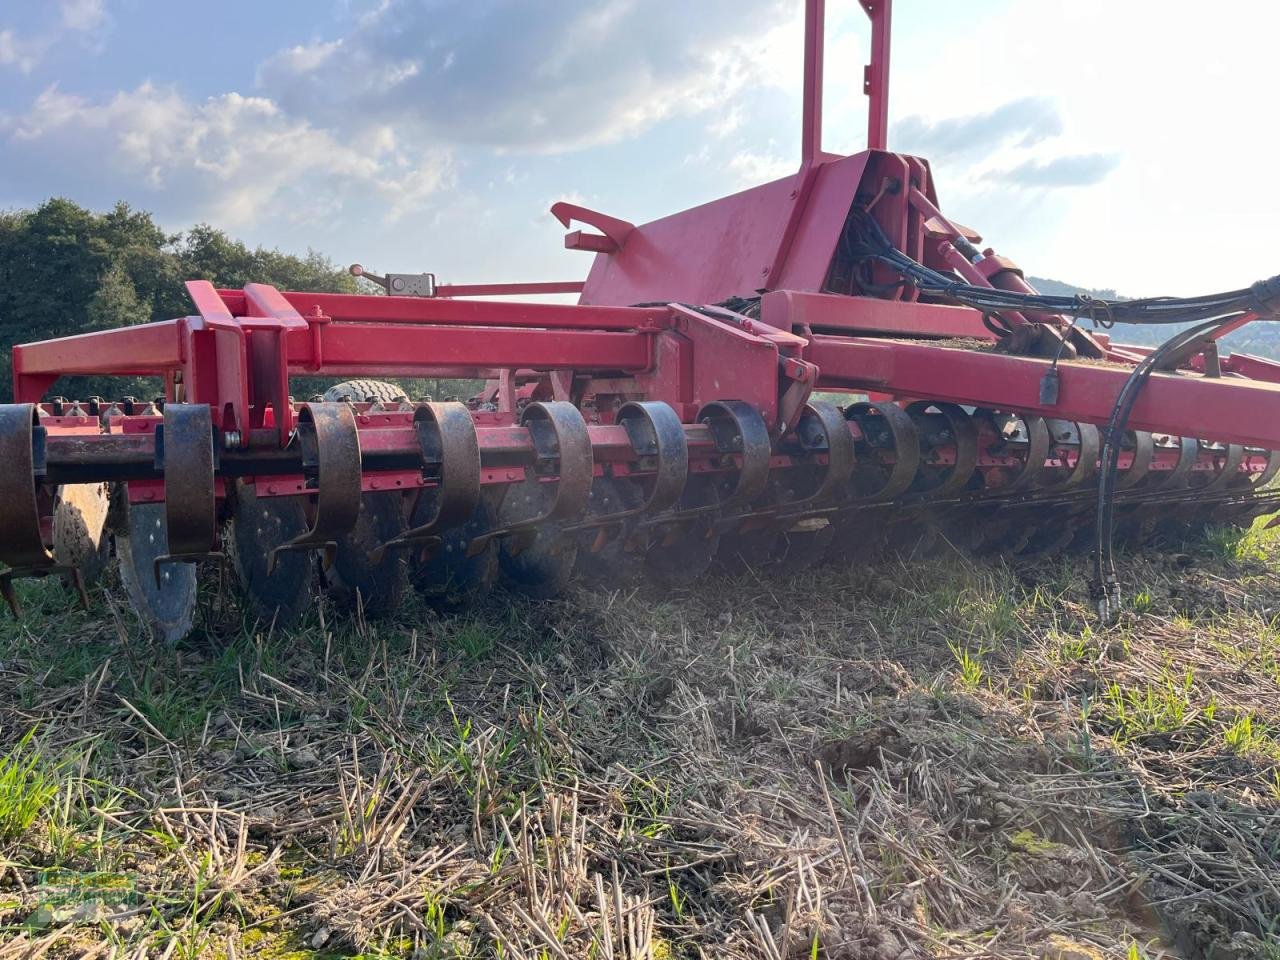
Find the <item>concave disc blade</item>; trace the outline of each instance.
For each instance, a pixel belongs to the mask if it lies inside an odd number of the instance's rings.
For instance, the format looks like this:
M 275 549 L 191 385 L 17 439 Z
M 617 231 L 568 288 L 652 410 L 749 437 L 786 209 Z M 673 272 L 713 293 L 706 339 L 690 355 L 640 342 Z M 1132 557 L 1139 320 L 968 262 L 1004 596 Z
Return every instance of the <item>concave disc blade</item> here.
M 107 520 L 110 503 L 109 485 L 104 483 L 63 485 L 59 489 L 53 516 L 53 552 L 58 563 L 77 567 L 86 587 L 91 586 L 99 579 L 108 562 L 110 553 Z
M 684 585 L 705 573 L 714 559 L 720 539 L 714 527 L 715 513 L 706 513 L 681 523 L 678 528 L 665 530 L 660 526 L 656 527 L 645 557 L 645 572 L 656 581 L 668 585 Z M 719 501 L 713 484 L 704 477 L 695 475 L 689 477 L 678 505 L 678 509 L 690 509 L 713 505 Z
M 300 497 L 257 497 L 253 483 L 242 482 L 237 485 L 228 534 L 226 539 L 242 598 L 250 614 L 257 619 L 281 627 L 291 626 L 299 621 L 310 599 L 313 568 L 312 552 L 307 551 L 288 551 L 278 554 L 274 569 L 268 574 L 268 560 L 273 549 L 305 532 L 307 527 L 304 505 Z
M 133 504 L 126 506 L 123 530 L 116 533 L 116 546 L 122 579 L 132 607 L 144 624 L 162 641 L 175 644 L 189 633 L 193 624 L 197 600 L 197 572 L 195 562 L 168 563 L 161 566 L 158 583 L 155 573 L 154 560 L 168 553 L 165 523 L 165 508 L 163 504 Z
M 809 569 L 823 560 L 835 537 L 836 526 L 826 517 L 814 517 L 797 521 L 788 529 L 781 532 L 774 545 L 773 560 L 784 574 L 789 575 Z
M 373 564 L 369 555 L 375 548 L 402 533 L 405 528 L 401 494 L 394 492 L 364 494 L 361 499 L 359 514 L 354 528 L 338 540 L 334 561 L 325 572 L 326 587 L 338 606 L 351 610 L 360 607 L 366 616 L 373 618 L 389 615 L 399 605 L 408 582 L 407 551 L 396 549 L 387 550 L 379 563 Z
M 546 523 L 532 531 L 503 538 L 499 548 L 499 561 L 502 572 L 513 586 L 523 593 L 538 599 L 547 599 L 558 595 L 566 589 L 572 577 L 578 546 L 575 538 L 561 535 L 558 525 Z M 506 492 L 499 511 L 499 526 L 507 526 L 545 514 L 557 492 L 551 486 L 534 480 L 515 485 Z
M 579 544 L 574 574 L 584 585 L 606 588 L 616 588 L 631 583 L 642 574 L 645 551 L 630 543 L 622 531 L 587 528 L 578 535 Z M 638 508 L 643 499 L 642 493 L 631 481 L 606 477 L 598 477 L 593 481 L 587 508 L 587 517 L 605 517 Z
M 468 549 L 474 539 L 493 530 L 493 507 L 482 499 L 472 518 L 465 524 L 444 534 L 442 543 L 429 552 L 425 560 L 419 559 L 419 551 L 414 551 L 411 572 L 412 583 L 429 605 L 442 613 L 457 613 L 475 604 L 490 592 L 498 575 L 497 543 L 491 540 L 483 550 L 473 556 L 468 556 Z M 414 513 L 413 524 L 425 522 L 434 509 L 427 498 L 431 491 L 426 491 Z

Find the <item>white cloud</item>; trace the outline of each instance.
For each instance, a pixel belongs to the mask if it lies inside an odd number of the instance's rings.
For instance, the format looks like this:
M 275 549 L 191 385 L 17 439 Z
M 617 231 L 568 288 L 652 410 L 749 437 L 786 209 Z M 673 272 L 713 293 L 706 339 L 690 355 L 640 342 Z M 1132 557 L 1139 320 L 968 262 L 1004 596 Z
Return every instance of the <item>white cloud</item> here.
M 0 66 L 10 66 L 25 74 L 32 71 L 43 55 L 43 48 L 38 45 L 19 37 L 10 29 L 0 30 Z
M 624 140 L 669 117 L 693 115 L 725 105 L 763 69 L 758 53 L 761 37 L 791 5 L 785 0 L 703 0 L 693 18 L 687 5 L 673 0 L 605 0 L 592 4 L 501 1 L 482 4 L 444 0 L 432 4 L 388 0 L 354 20 L 345 36 L 281 50 L 257 71 L 260 89 L 292 114 L 324 127 L 358 130 L 363 122 L 389 123 L 413 135 L 512 152 L 555 153 Z
M 305 122 L 287 117 L 272 100 L 229 93 L 198 103 L 188 101 L 173 89 L 146 84 L 99 103 L 49 87 L 37 99 L 28 113 L 0 124 L 0 134 L 8 134 L 7 166 L 14 177 L 44 181 L 49 158 L 58 156 L 64 175 L 101 184 L 114 183 L 119 194 L 137 197 L 138 186 L 184 216 L 206 218 L 231 227 L 349 207 L 371 207 L 389 221 L 424 208 L 439 189 L 453 181 L 452 153 L 442 148 L 416 149 L 400 144 L 392 130 L 382 127 L 356 145 Z
M 61 0 L 56 9 L 57 21 L 28 37 L 20 36 L 10 28 L 0 29 L 0 67 L 12 67 L 24 74 L 30 74 L 57 43 L 70 34 L 78 35 L 89 42 L 90 49 L 100 49 L 99 36 L 109 26 L 110 20 L 104 0 Z
M 754 186 L 781 178 L 796 171 L 798 164 L 795 158 L 785 158 L 772 153 L 758 153 L 746 151 L 735 152 L 728 162 L 728 167 L 736 181 L 734 185 L 738 189 Z
M 104 26 L 108 20 L 108 16 L 104 0 L 64 0 L 61 4 L 61 22 L 65 28 L 78 32 L 89 32 Z

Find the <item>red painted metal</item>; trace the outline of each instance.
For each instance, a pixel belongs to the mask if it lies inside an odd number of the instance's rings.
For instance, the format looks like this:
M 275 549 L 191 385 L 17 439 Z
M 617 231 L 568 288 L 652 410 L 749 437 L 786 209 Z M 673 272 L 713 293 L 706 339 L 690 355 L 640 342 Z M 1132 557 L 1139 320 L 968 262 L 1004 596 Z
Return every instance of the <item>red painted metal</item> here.
M 519 296 L 581 293 L 584 286 L 583 281 L 565 281 L 563 282 L 533 282 L 478 284 L 441 284 L 436 287 L 436 296 L 441 298 L 464 297 Z
M 888 113 L 888 96 L 890 65 L 890 47 L 892 0 L 860 0 L 872 23 L 871 59 L 864 72 L 864 93 L 869 97 L 868 149 L 877 150 L 887 149 Z
M 814 336 L 806 354 L 822 371 L 818 388 L 868 389 L 895 395 L 1030 412 L 1058 418 L 1105 424 L 1111 415 L 1120 388 L 1131 372 L 1127 367 L 1060 362 L 1060 397 L 1055 405 L 1040 402 L 1040 381 L 1052 361 L 980 351 L 951 349 L 929 344 L 856 337 Z M 1280 385 L 1264 382 L 1155 373 L 1139 396 L 1129 421 L 1130 428 L 1280 449 Z
M 940 338 L 961 337 L 992 341 L 996 338 L 982 323 L 980 313 L 970 308 L 937 304 L 914 304 L 890 300 L 782 290 L 764 294 L 761 315 L 764 321 L 780 329 L 821 332 L 844 331 L 862 333 Z
M 301 495 L 319 460 L 305 461 L 301 447 L 319 437 L 319 416 L 345 441 L 345 478 L 365 491 L 406 491 L 446 483 L 427 455 L 414 410 L 296 405 L 289 398 L 290 377 L 482 377 L 489 382 L 461 421 L 482 484 L 492 487 L 537 478 L 558 482 L 553 462 L 576 448 L 581 475 L 648 476 L 659 472 L 628 429 L 636 401 L 660 401 L 690 473 L 709 474 L 790 469 L 804 458 L 796 443 L 813 390 L 867 392 L 879 402 L 925 400 L 1094 424 L 1107 423 L 1120 390 L 1148 348 L 1119 346 L 1098 335 L 1110 363 L 1061 362 L 1057 400 L 1041 400 L 1048 361 L 996 352 L 995 337 L 976 310 L 928 301 L 884 264 L 854 266 L 848 253 L 855 204 L 874 218 L 894 246 L 924 264 L 981 285 L 1027 289 L 1011 261 L 970 248 L 979 235 L 943 215 L 927 162 L 886 151 L 891 0 L 859 0 L 871 23 L 872 51 L 863 86 L 869 98 L 868 151 L 840 158 L 822 150 L 823 0 L 806 0 L 802 166 L 793 175 L 641 225 L 565 202 L 551 209 L 566 229 L 576 222 L 598 232 L 570 231 L 565 245 L 596 253 L 585 282 L 440 285 L 426 298 L 279 291 L 261 283 L 220 291 L 204 280 L 186 285 L 195 311 L 174 320 L 19 346 L 13 352 L 15 399 L 36 404 L 62 374 L 164 376 L 168 401 L 209 405 L 220 451 L 218 497 L 234 478 L 247 478 L 262 497 Z M 1155 373 L 1136 401 L 1130 428 L 1280 450 L 1280 364 L 1240 354 L 1221 358 L 1221 377 L 1203 377 L 1204 363 L 1190 356 L 1176 373 Z M 150 410 L 110 418 L 95 436 L 94 421 L 45 410 L 48 483 L 123 480 L 136 503 L 164 497 L 163 468 L 156 463 L 159 414 Z M 971 463 L 1006 475 L 1018 463 L 988 428 Z M 578 304 L 478 301 L 463 298 L 576 293 Z M 698 418 L 706 408 L 751 412 L 732 422 L 729 439 Z M 933 469 L 965 460 L 960 439 L 931 450 Z M 1149 469 L 1168 473 L 1186 462 L 1175 445 L 1154 453 Z M 840 462 L 836 443 L 813 453 L 808 466 Z M 1060 323 L 1062 318 L 1003 313 L 1008 323 Z M 1240 460 L 1240 473 L 1260 473 L 1268 459 L 1258 453 Z M 553 444 L 537 430 L 554 422 L 529 415 L 560 411 Z M 1217 468 L 1212 450 L 1199 452 L 1193 469 L 1203 475 Z M 565 401 L 584 413 L 586 438 L 564 425 L 577 416 Z M 845 442 L 836 413 L 821 436 Z M 866 442 L 855 419 L 848 421 L 849 437 Z
M 818 159 L 822 153 L 824 48 L 825 32 L 825 0 L 807 0 L 805 15 L 803 104 L 802 111 L 802 169 L 808 167 Z

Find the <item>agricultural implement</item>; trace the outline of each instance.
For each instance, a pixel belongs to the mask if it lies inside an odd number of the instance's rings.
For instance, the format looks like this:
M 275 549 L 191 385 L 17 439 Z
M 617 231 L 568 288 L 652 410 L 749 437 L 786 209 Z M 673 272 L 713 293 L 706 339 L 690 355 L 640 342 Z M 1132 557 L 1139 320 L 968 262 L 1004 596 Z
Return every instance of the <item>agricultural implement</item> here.
M 1171 541 L 1213 524 L 1243 523 L 1275 506 L 1265 487 L 1280 468 L 1280 363 L 1218 351 L 1220 337 L 1280 306 L 1280 278 L 1217 296 L 1113 302 L 1038 295 L 1015 264 L 942 212 L 928 162 L 886 150 L 891 0 L 860 0 L 871 20 L 868 149 L 848 157 L 821 150 L 823 0 L 807 0 L 802 160 L 798 173 L 641 226 L 567 202 L 553 205 L 569 248 L 595 254 L 585 282 L 447 286 L 428 274 L 371 276 L 385 296 L 286 292 L 258 283 L 234 291 L 190 281 L 191 316 L 15 347 L 15 402 L 0 408 L 0 585 L 17 613 L 13 578 L 60 574 L 82 591 L 115 550 L 134 609 L 156 633 L 172 641 L 191 628 L 202 561 L 221 558 L 233 566 L 251 612 L 281 624 L 299 617 L 317 584 L 370 615 L 392 610 L 412 585 L 441 609 L 459 609 L 485 593 L 500 576 L 535 596 L 552 596 L 574 577 L 616 588 L 642 575 L 685 584 L 714 566 L 795 572 L 824 559 L 870 563 L 882 552 L 949 548 L 1025 559 L 1066 550 L 1093 550 L 1097 607 L 1106 616 L 1119 602 L 1110 544 Z M 161 375 L 165 397 L 152 402 L 47 399 L 60 375 Z M 396 377 L 475 378 L 486 385 L 468 400 L 412 401 L 386 380 Z M 1123 323 L 1171 323 L 1178 332 L 1158 349 L 1119 344 L 1110 331 Z M 291 397 L 291 376 L 343 377 L 348 383 L 309 403 Z M 574 305 L 510 297 L 578 293 Z

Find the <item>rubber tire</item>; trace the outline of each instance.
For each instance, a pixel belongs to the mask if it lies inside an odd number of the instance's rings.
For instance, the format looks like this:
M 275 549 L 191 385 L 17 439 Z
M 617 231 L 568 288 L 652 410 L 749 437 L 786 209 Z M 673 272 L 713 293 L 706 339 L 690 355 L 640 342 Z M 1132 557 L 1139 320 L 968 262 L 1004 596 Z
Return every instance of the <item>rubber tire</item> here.
M 386 403 L 407 399 L 405 391 L 397 385 L 386 381 L 368 380 L 352 380 L 342 382 L 328 388 L 323 395 L 323 400 L 327 402 L 341 401 L 345 397 L 350 397 L 353 402 L 366 402 L 375 401 Z

